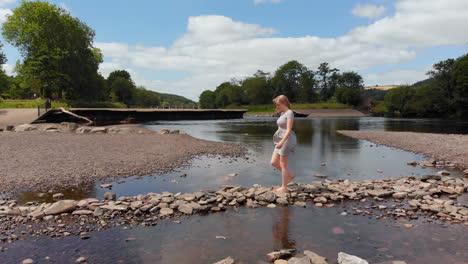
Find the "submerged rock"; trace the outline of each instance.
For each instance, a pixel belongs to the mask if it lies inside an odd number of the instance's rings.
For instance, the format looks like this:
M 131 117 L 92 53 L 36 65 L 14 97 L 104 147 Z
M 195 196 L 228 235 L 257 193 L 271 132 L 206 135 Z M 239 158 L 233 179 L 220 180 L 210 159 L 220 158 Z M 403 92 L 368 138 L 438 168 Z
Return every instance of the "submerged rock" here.
M 234 264 L 235 262 L 233 258 L 232 257 L 228 257 L 224 259 L 213 264 Z
M 367 261 L 356 256 L 351 255 L 341 252 L 339 252 L 337 262 L 338 260 L 338 264 L 369 264 Z
M 54 215 L 64 213 L 72 212 L 76 207 L 76 201 L 72 200 L 61 200 L 63 201 L 59 201 L 51 205 L 51 206 L 44 210 L 44 214 L 49 215 Z

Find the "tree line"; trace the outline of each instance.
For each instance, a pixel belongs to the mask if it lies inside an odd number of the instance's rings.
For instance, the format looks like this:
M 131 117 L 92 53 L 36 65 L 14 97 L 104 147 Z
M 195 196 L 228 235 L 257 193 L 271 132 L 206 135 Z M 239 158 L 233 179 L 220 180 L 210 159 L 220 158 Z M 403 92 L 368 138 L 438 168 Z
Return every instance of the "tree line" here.
M 7 75 L 4 70 L 0 70 L 0 97 L 15 99 L 32 99 L 35 95 L 39 97 L 93 104 L 88 102 L 115 102 L 133 107 L 153 107 L 162 104 L 172 104 L 174 99 L 180 101 L 180 99 L 165 95 L 166 101 L 162 102 L 158 93 L 147 90 L 143 87 L 137 87 L 127 71 L 119 70 L 112 72 L 106 80 L 98 71 L 99 64 L 103 62 L 103 56 L 100 50 L 93 46 L 95 32 L 83 22 L 71 16 L 69 12 L 51 3 L 39 1 L 23 1 L 19 7 L 13 10 L 2 27 L 2 34 L 5 40 L 19 49 L 22 60 L 17 62 L 14 70 L 16 74 L 13 78 Z M 6 64 L 5 53 L 0 53 L 0 65 Z M 0 42 L 0 48 L 4 47 Z
M 441 61 L 433 65 L 433 69 L 428 72 L 429 79 L 419 82 L 412 86 L 404 86 L 390 90 L 385 96 L 384 101 L 386 109 L 382 110 L 383 113 L 391 116 L 414 117 L 444 117 L 468 119 L 468 54 L 455 59 L 449 59 Z
M 199 106 L 202 108 L 224 108 L 232 106 L 251 105 L 272 104 L 271 100 L 276 96 L 282 94 L 286 95 L 292 103 L 313 103 L 321 101 L 327 101 L 335 97 L 337 102 L 356 106 L 360 104 L 361 100 L 360 94 L 363 87 L 363 80 L 362 76 L 355 72 L 345 72 L 341 73 L 338 69 L 330 67 L 328 63 L 321 63 L 316 71 L 311 70 L 296 60 L 292 60 L 281 66 L 272 74 L 259 70 L 252 76 L 248 77 L 241 81 L 235 79 L 221 84 L 214 91 L 206 90 L 201 93 L 199 100 Z

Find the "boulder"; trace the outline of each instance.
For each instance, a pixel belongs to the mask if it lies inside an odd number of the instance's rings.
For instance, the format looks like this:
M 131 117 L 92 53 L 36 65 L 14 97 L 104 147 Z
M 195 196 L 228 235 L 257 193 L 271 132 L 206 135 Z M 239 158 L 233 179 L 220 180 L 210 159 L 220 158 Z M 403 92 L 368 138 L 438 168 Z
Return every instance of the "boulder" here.
M 183 204 L 178 207 L 178 209 L 179 211 L 185 214 L 190 215 L 193 213 L 193 209 L 191 205 L 187 204 Z
M 267 192 L 260 194 L 255 197 L 257 201 L 262 201 L 270 203 L 276 200 L 276 196 L 274 192 L 268 191 Z
M 356 256 L 351 255 L 341 252 L 339 252 L 337 262 L 338 260 L 338 264 L 369 264 L 367 261 L 360 258 Z
M 63 201 L 59 201 L 53 204 L 49 207 L 44 210 L 44 214 L 47 215 L 54 215 L 63 213 L 67 213 L 73 211 L 76 207 L 77 204 L 76 201 L 72 200 L 61 200 Z
M 307 251 L 307 249 L 304 253 L 310 260 L 311 264 L 328 264 L 328 263 L 325 257 L 323 257 L 311 251 Z

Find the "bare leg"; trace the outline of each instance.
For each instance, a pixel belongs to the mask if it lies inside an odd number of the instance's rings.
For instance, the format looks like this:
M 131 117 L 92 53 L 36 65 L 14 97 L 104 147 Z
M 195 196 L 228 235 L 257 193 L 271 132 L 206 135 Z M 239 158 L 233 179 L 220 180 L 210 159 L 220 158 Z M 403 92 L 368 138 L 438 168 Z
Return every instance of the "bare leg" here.
M 280 160 L 280 155 L 274 151 L 273 152 L 271 160 L 271 165 L 281 171 Z
M 279 189 L 275 190 L 278 191 L 287 192 L 287 185 L 291 180 L 295 178 L 295 175 L 289 171 L 287 167 L 288 165 L 288 156 L 284 155 L 286 156 L 280 156 L 280 164 L 282 175 L 282 185 Z

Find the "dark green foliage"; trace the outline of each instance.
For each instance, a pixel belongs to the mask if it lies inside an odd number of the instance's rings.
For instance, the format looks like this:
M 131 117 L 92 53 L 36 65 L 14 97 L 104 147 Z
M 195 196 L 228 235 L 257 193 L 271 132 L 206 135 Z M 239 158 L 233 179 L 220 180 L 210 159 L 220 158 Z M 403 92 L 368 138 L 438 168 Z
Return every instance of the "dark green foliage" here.
M 468 119 L 468 54 L 461 57 L 454 63 L 453 67 L 452 76 L 454 88 L 453 93 L 455 113 L 458 117 Z
M 370 89 L 366 89 L 368 90 L 361 90 L 361 97 L 364 98 L 369 98 L 376 101 L 384 101 L 384 99 L 386 95 L 388 92 L 388 90 Z
M 119 77 L 113 81 L 111 87 L 111 91 L 113 100 L 118 102 L 122 102 L 127 105 L 132 105 L 133 103 L 135 88 L 134 84 L 129 80 L 121 77 Z
M 216 108 L 216 103 L 215 105 L 216 97 L 216 93 L 212 91 L 208 90 L 205 90 L 205 91 L 201 93 L 199 100 L 199 107 L 203 109 L 212 109 Z
M 135 89 L 134 98 L 134 106 L 137 107 L 149 108 L 159 106 L 160 104 L 160 99 L 159 95 L 155 92 L 147 90 L 143 87 L 139 87 Z
M 359 105 L 361 101 L 360 91 L 358 88 L 358 90 L 346 87 L 341 87 L 337 89 L 336 90 L 336 97 L 339 103 L 346 104 L 354 106 L 358 106 Z
M 195 106 L 196 104 L 195 102 L 182 96 L 171 94 L 161 93 L 157 93 L 156 91 L 156 93 L 160 98 L 161 104 L 165 103 L 165 105 L 186 105 Z

